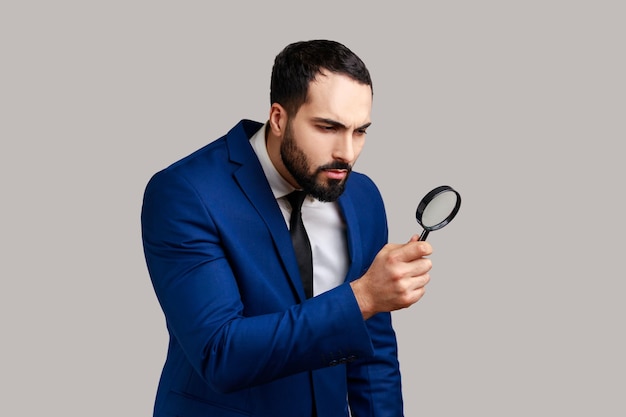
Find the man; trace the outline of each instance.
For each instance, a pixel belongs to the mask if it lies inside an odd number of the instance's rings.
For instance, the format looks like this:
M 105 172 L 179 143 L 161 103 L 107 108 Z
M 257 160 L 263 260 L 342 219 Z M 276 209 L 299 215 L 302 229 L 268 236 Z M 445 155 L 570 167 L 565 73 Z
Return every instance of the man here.
M 405 244 L 387 244 L 387 222 L 381 197 L 371 179 L 350 170 L 362 149 L 370 120 L 373 92 L 369 73 L 363 62 L 346 47 L 334 41 L 319 40 L 290 44 L 276 57 L 272 73 L 269 118 L 265 124 L 243 120 L 224 136 L 153 176 L 146 188 L 142 213 L 143 242 L 149 273 L 165 317 L 171 341 L 155 401 L 154 416 L 248 416 L 281 417 L 402 416 L 403 410 L 396 340 L 389 312 L 412 305 L 420 299 L 429 280 L 431 246 L 414 236 Z M 306 296 L 297 257 L 289 232 L 292 208 L 289 194 L 296 189 L 307 193 L 301 212 L 312 252 L 313 296 Z

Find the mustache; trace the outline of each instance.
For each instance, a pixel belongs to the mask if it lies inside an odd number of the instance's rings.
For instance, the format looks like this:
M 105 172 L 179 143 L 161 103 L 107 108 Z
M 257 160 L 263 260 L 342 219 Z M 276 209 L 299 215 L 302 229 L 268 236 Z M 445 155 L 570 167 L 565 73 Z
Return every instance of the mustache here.
M 326 170 L 345 170 L 349 172 L 352 170 L 352 166 L 350 164 L 337 161 L 331 163 L 320 166 L 317 170 L 319 172 Z

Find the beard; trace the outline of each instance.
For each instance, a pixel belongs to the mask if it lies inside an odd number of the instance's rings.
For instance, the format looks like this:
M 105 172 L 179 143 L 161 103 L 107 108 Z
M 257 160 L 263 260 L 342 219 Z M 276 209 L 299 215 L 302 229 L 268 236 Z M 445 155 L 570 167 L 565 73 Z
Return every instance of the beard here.
M 336 201 L 344 191 L 346 182 L 351 172 L 352 168 L 350 164 L 339 162 L 337 161 L 317 167 L 313 172 L 310 172 L 310 165 L 307 156 L 297 144 L 291 128 L 291 123 L 288 121 L 280 150 L 281 158 L 286 168 L 303 190 L 308 194 L 321 201 L 328 202 Z M 320 180 L 321 174 L 328 169 L 338 169 L 347 170 L 347 174 L 345 178 L 340 180 L 332 179 Z

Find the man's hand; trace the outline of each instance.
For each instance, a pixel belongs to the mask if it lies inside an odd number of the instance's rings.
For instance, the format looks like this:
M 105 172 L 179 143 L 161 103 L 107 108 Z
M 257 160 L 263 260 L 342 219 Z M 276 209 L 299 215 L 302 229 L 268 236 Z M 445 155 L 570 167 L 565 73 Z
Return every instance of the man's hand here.
M 430 281 L 429 272 L 432 267 L 432 261 L 425 257 L 431 255 L 432 251 L 431 245 L 424 241 L 418 241 L 419 237 L 416 235 L 411 238 L 409 242 L 402 244 L 387 244 L 379 252 L 367 272 L 360 278 L 352 282 L 351 286 L 364 318 L 368 318 L 379 312 L 388 312 L 408 307 L 417 302 L 425 294 L 425 285 Z

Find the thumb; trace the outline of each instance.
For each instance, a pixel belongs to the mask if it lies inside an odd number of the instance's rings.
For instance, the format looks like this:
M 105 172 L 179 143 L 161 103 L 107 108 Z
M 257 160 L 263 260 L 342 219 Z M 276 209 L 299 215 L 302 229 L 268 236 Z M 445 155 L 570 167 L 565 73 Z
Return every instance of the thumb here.
M 415 242 L 419 241 L 420 235 L 416 234 L 412 236 L 411 237 L 408 242 L 409 243 L 411 242 Z

